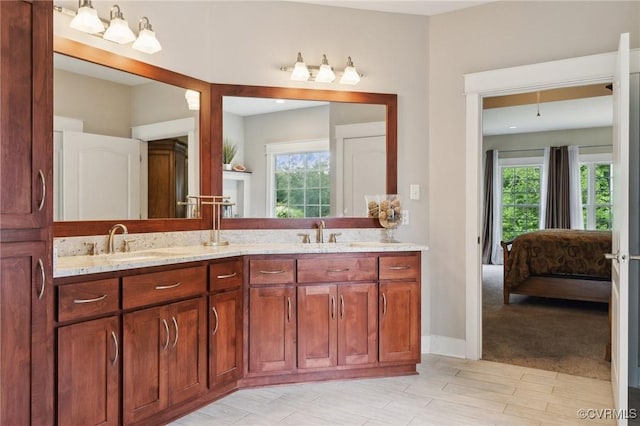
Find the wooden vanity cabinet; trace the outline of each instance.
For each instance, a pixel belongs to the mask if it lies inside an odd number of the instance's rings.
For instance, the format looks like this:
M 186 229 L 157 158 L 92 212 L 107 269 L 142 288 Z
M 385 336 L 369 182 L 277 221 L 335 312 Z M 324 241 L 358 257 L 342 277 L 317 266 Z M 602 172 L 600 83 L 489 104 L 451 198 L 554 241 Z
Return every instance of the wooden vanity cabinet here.
M 205 298 L 206 288 L 206 270 L 203 266 L 142 274 L 123 278 L 123 307 L 139 308 L 138 304 L 166 303 L 159 306 L 124 313 L 123 342 L 124 347 L 123 372 L 123 416 L 125 424 L 136 423 L 172 407 L 196 398 L 206 391 L 206 373 L 207 369 L 206 354 L 206 326 L 207 322 Z M 194 297 L 186 300 L 167 303 L 170 297 Z M 127 300 L 128 295 L 135 301 Z
M 275 256 L 252 257 L 247 260 L 249 275 L 248 303 L 249 307 L 248 374 L 276 374 L 290 371 L 295 368 L 296 341 L 296 294 L 294 285 L 295 281 L 295 259 L 291 258 Z
M 57 425 L 118 425 L 120 417 L 120 390 L 121 342 L 119 310 L 119 279 L 112 278 L 57 286 L 58 300 L 57 321 L 66 324 L 57 328 L 57 361 L 58 371 L 57 394 Z M 90 319 L 101 316 L 105 318 Z
M 379 321 L 380 325 L 379 338 L 379 359 L 380 363 L 391 362 L 420 362 L 420 276 L 420 257 L 418 252 L 413 254 L 391 255 L 381 256 L 379 260 L 380 276 L 379 299 Z
M 243 322 L 242 301 L 243 261 L 240 257 L 212 262 L 209 266 L 209 283 L 210 287 L 209 306 L 209 387 L 211 388 L 230 383 L 240 378 L 242 374 L 243 347 Z
M 377 363 L 377 258 L 372 256 L 325 256 L 319 257 L 305 257 L 298 259 L 298 308 L 297 312 L 298 324 L 297 359 L 299 369 L 309 369 L 372 364 Z M 314 282 L 335 282 L 335 284 L 311 284 Z

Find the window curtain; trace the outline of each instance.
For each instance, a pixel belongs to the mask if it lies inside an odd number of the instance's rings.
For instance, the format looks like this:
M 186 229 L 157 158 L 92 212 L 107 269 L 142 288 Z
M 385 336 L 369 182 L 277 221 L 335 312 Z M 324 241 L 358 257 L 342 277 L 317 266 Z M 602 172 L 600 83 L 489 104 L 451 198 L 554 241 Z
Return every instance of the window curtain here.
M 500 242 L 502 238 L 502 179 L 501 170 L 499 166 L 498 157 L 499 153 L 498 150 L 493 150 L 492 156 L 493 168 L 493 214 L 492 237 L 492 242 L 491 263 L 496 264 L 503 264 L 503 251 Z
M 490 264 L 491 260 L 493 241 L 493 217 L 494 213 L 493 192 L 493 168 L 494 170 L 493 154 L 494 150 L 488 150 L 485 155 L 484 176 L 484 204 L 483 227 L 482 242 L 483 240 L 482 255 L 482 264 Z
M 570 196 L 570 227 L 573 229 L 584 229 L 583 217 L 582 194 L 581 179 L 579 157 L 579 146 L 569 146 L 568 149 L 569 174 Z
M 540 194 L 539 226 L 539 229 L 545 229 L 548 193 L 547 189 L 548 187 L 548 174 L 549 166 L 550 148 L 546 147 L 544 150 L 543 159 L 543 163 L 541 171 Z
M 566 145 L 561 147 L 550 147 L 549 156 L 546 209 L 545 220 L 545 228 L 562 228 L 567 229 L 571 227 L 570 202 L 570 190 L 569 151 Z

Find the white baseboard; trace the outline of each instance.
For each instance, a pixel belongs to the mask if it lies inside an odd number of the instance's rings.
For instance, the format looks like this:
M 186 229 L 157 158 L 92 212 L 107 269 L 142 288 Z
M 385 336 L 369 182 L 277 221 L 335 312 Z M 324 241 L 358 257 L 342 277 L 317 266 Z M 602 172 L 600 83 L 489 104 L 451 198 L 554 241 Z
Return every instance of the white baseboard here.
M 434 335 L 430 335 L 426 336 L 422 336 L 421 347 L 421 353 L 428 354 L 434 354 L 461 358 L 465 358 L 466 354 L 466 341 L 462 339 L 450 338 L 450 337 Z

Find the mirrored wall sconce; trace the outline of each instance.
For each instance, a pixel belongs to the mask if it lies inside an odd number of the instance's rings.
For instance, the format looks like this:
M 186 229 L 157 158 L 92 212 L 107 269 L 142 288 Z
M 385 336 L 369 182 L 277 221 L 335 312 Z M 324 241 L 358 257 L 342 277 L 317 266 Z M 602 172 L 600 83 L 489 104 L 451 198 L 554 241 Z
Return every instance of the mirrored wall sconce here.
M 188 89 L 187 89 L 185 93 L 185 98 L 187 102 L 189 111 L 190 110 L 199 110 L 200 108 L 200 93 L 196 91 Z
M 133 42 L 132 48 L 139 51 L 150 54 L 156 53 L 162 49 L 160 44 L 156 37 L 148 18 L 145 16 L 139 20 L 139 29 L 138 36 L 136 36 L 125 19 L 122 12 L 117 4 L 112 6 L 110 10 L 110 17 L 109 21 L 104 20 L 99 17 L 90 0 L 78 0 L 78 12 L 59 6 L 53 6 L 56 12 L 62 13 L 73 17 L 70 23 L 70 27 L 76 30 L 101 37 L 106 40 L 119 44 L 127 44 Z
M 299 51 L 295 65 L 293 66 L 284 66 L 279 69 L 290 73 L 290 79 L 294 81 L 313 81 L 323 83 L 329 83 L 334 82 L 336 78 L 336 74 L 340 76 L 339 83 L 341 84 L 354 85 L 358 83 L 363 75 L 357 71 L 350 56 L 347 59 L 346 65 L 344 70 L 334 70 L 329 64 L 326 55 L 323 55 L 320 66 L 306 65 Z

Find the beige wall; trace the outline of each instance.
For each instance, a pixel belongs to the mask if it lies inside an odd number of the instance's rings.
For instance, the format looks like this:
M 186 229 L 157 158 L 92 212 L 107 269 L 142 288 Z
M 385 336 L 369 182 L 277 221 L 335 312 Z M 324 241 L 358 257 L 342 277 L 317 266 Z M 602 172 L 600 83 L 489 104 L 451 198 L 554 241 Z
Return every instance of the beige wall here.
M 434 183 L 429 189 L 429 274 L 431 334 L 465 339 L 465 270 L 460 266 L 465 264 L 465 210 L 467 203 L 465 196 L 465 108 L 463 74 L 606 52 L 616 51 L 620 32 L 631 32 L 631 48 L 640 47 L 640 2 L 608 2 L 498 2 L 432 17 L 429 21 L 429 161 L 429 180 Z

